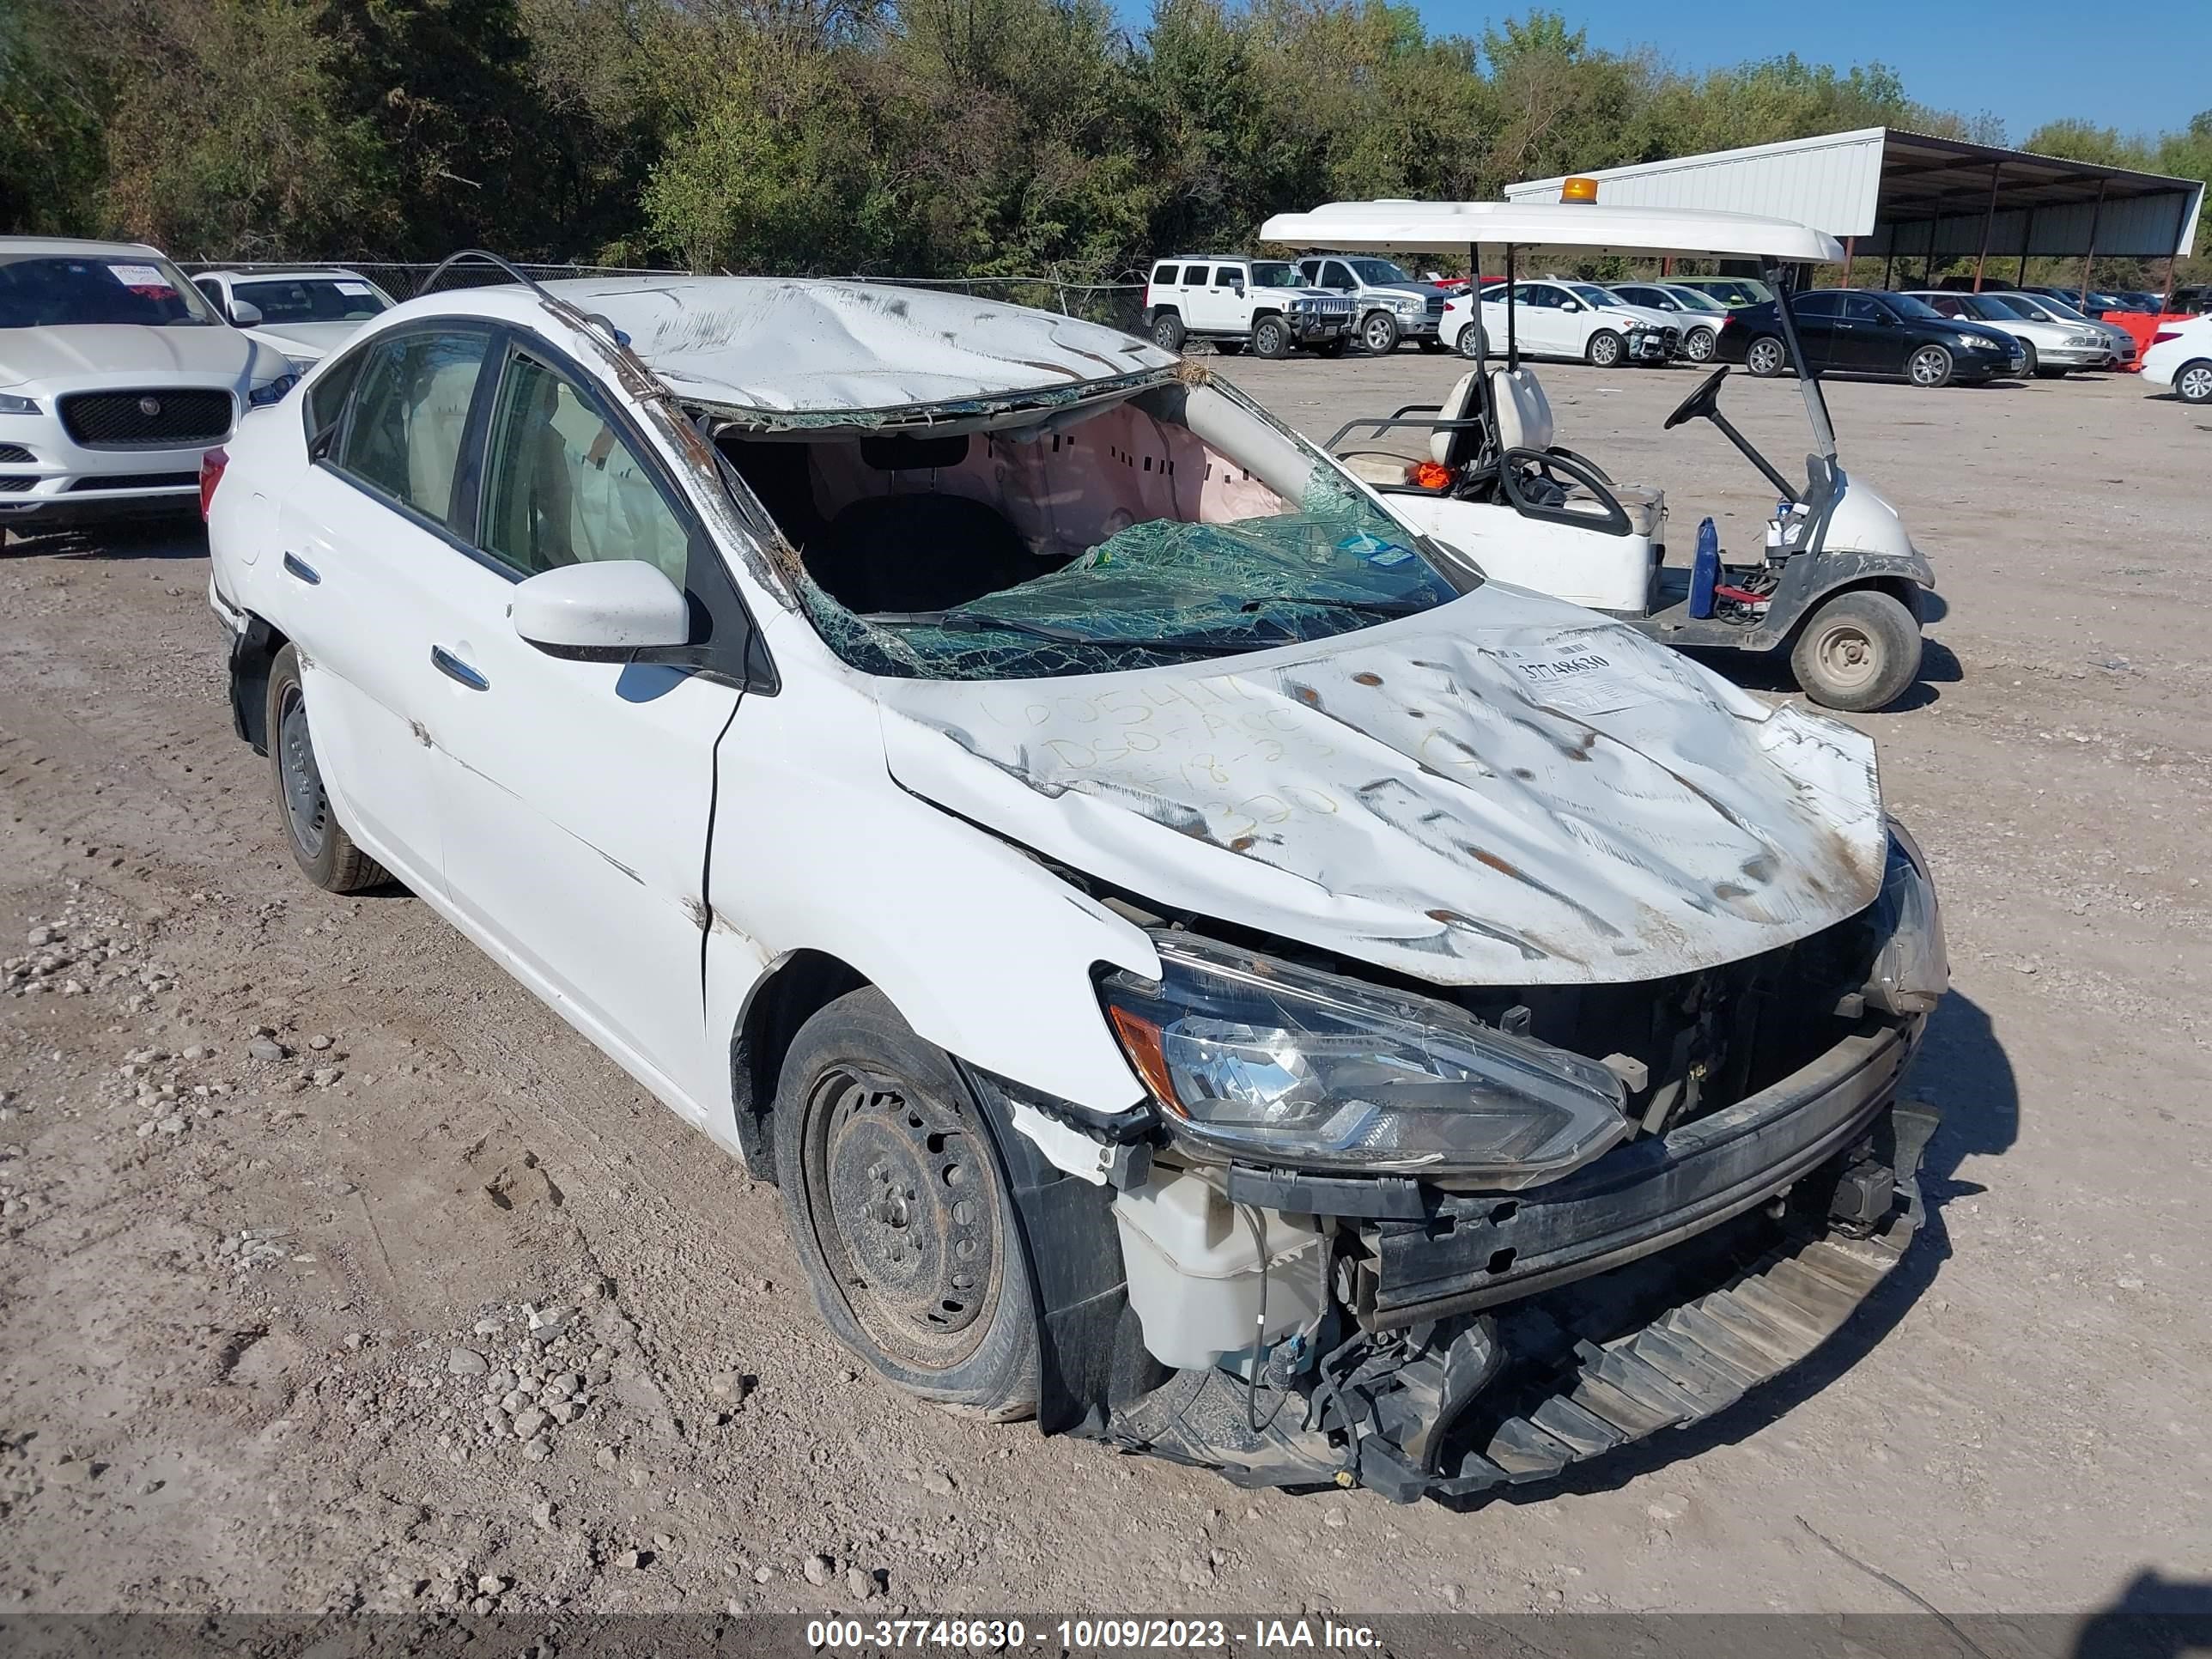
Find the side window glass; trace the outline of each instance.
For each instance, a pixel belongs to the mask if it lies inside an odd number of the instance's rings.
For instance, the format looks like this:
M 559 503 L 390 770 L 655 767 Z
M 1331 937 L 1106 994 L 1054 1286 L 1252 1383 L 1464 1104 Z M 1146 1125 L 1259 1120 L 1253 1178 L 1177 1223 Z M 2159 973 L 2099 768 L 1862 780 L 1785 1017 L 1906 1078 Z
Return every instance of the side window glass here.
M 1876 322 L 1882 320 L 1887 314 L 1884 309 L 1868 299 L 1853 295 L 1846 302 L 1844 313 L 1850 320 Z
M 1793 298 L 1790 307 L 1795 316 L 1828 319 L 1838 314 L 1837 297 L 1832 294 L 1816 292 Z
M 1153 284 L 1164 286 L 1175 284 L 1178 273 L 1178 268 L 1171 265 L 1160 265 L 1153 270 L 1151 279 Z
M 1229 289 L 1241 283 L 1243 273 L 1240 267 L 1225 265 L 1216 268 L 1212 285 L 1218 289 Z
M 348 395 L 359 377 L 362 366 L 377 348 L 369 347 L 346 353 L 321 371 L 304 395 L 306 436 L 311 443 L 330 428 L 342 416 Z
M 410 333 L 380 342 L 370 349 L 350 422 L 341 440 L 338 463 L 347 471 L 439 523 L 450 526 L 451 497 L 460 461 L 469 411 L 489 338 L 476 331 Z
M 1323 287 L 1341 291 L 1351 291 L 1357 286 L 1347 267 L 1340 261 L 1330 261 L 1324 266 Z
M 1207 268 L 1201 265 L 1191 265 L 1183 267 L 1182 280 L 1183 286 L 1204 286 L 1206 281 Z
M 522 355 L 511 362 L 495 410 L 487 448 L 483 549 L 525 576 L 579 562 L 635 559 L 655 564 L 680 589 L 685 585 L 690 538 L 686 525 L 663 497 L 651 472 L 587 398 L 552 370 Z

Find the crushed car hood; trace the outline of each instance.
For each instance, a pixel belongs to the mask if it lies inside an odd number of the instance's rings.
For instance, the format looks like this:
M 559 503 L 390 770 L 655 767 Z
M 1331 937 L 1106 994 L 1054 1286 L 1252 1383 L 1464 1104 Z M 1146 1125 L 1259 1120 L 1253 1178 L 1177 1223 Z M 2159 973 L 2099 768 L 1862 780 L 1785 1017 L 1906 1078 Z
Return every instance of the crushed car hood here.
M 147 374 L 215 377 L 231 383 L 244 380 L 257 355 L 268 353 L 240 331 L 225 326 L 180 324 L 171 327 L 119 323 L 0 330 L 0 386 L 54 380 L 80 380 L 87 377 L 113 378 Z
M 1157 904 L 1267 931 L 1438 983 L 1510 985 L 1647 979 L 1728 963 L 1799 939 L 1866 907 L 1879 891 L 1887 837 L 1870 738 L 1795 705 L 1771 708 L 1628 629 L 1544 597 L 1492 582 L 1439 610 L 1322 643 L 1124 674 L 1026 681 L 878 681 L 888 766 L 908 790 L 1053 859 Z

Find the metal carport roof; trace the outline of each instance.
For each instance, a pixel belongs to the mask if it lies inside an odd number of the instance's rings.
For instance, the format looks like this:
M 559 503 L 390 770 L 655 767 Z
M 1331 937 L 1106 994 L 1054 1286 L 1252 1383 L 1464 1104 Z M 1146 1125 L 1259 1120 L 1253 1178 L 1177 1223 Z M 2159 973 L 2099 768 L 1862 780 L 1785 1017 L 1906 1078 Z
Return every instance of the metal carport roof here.
M 1788 142 L 1595 171 L 1601 203 L 1707 209 L 1796 219 L 1842 239 L 1858 257 L 2011 258 L 2030 256 L 2170 258 L 2191 252 L 2205 186 L 2203 183 L 1876 126 Z M 1560 178 L 1508 185 L 1508 200 L 1557 200 Z

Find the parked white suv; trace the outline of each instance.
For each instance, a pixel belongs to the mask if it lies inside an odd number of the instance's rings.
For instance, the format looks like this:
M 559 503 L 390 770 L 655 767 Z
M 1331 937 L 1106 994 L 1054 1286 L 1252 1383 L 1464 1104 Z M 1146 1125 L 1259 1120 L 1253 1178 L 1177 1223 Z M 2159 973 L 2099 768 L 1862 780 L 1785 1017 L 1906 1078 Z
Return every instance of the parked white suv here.
M 202 454 L 229 435 L 241 410 L 281 399 L 297 378 L 283 354 L 246 337 L 215 314 L 201 295 L 164 255 L 145 246 L 46 238 L 0 237 L 0 526 L 50 526 L 113 514 L 187 506 L 198 494 Z
M 362 323 L 393 305 L 391 295 L 358 272 L 336 268 L 262 272 L 223 270 L 195 275 L 193 283 L 232 325 L 283 353 L 300 373 L 349 338 Z
M 1208 339 L 1224 355 L 1233 355 L 1249 344 L 1255 356 L 1277 359 L 1302 346 L 1329 356 L 1340 356 L 1351 340 L 1356 307 L 1349 298 L 1311 288 L 1296 266 L 1287 261 L 1252 259 L 1234 255 L 1179 255 L 1154 264 L 1144 295 L 1143 326 L 1155 344 L 1175 352 L 1189 338 Z
M 1614 621 L 1483 578 L 1218 376 L 1115 330 L 963 296 L 839 283 L 664 276 L 439 292 L 393 308 L 239 432 L 210 493 L 211 601 L 228 629 L 238 730 L 271 756 L 276 817 L 308 879 L 342 892 L 393 874 L 688 1121 L 780 1188 L 793 1247 L 828 1325 L 889 1381 L 924 1397 L 1286 1486 L 1366 1484 L 1402 1501 L 1524 1480 L 1726 1407 L 1832 1333 L 1900 1257 L 1920 1216 L 1911 1172 L 1935 1118 L 1898 1094 L 1947 970 L 1925 865 L 1881 807 L 1871 738 L 1796 704 L 1769 705 Z
M 1545 279 L 1514 284 L 1514 337 L 1523 356 L 1582 361 L 1604 368 L 1626 362 L 1663 364 L 1680 354 L 1683 339 L 1677 316 L 1630 305 L 1595 283 Z M 1474 325 L 1474 301 L 1462 293 L 1451 300 L 1442 320 L 1442 338 L 1463 356 L 1474 357 L 1479 336 Z M 1486 285 L 1480 300 L 1487 355 L 1503 356 L 1507 343 L 1506 287 L 1501 281 Z

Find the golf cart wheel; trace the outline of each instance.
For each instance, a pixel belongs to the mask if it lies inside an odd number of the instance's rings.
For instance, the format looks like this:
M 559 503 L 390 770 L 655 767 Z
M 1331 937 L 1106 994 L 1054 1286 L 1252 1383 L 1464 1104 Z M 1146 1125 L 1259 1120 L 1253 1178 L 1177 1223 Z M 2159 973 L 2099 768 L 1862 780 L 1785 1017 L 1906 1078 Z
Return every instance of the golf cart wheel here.
M 1871 712 L 1891 704 L 1916 679 L 1921 659 L 1922 640 L 1913 614 L 1893 595 L 1873 589 L 1856 589 L 1836 595 L 1819 606 L 1802 628 L 1790 653 L 1790 666 L 1796 683 L 1811 700 L 1825 707 L 1850 712 Z
M 2212 362 L 2199 361 L 2187 364 L 2177 374 L 2173 384 L 2176 393 L 2184 403 L 2197 405 L 2212 404 Z
M 1711 361 L 1717 349 L 1717 337 L 1713 329 L 1698 328 L 1691 331 L 1683 342 L 1683 355 L 1692 363 L 1704 363 Z
M 313 884 L 331 893 L 351 893 L 389 881 L 387 872 L 355 844 L 331 810 L 314 750 L 296 647 L 288 643 L 277 653 L 270 669 L 265 726 L 277 804 L 289 846 L 300 869 Z
M 1486 341 L 1480 326 L 1471 322 L 1462 327 L 1456 338 L 1455 349 L 1461 357 L 1473 361 L 1487 355 Z
M 1625 356 L 1626 344 L 1622 337 L 1611 330 L 1601 330 L 1591 337 L 1586 346 L 1586 359 L 1593 367 L 1607 368 L 1618 365 Z
M 1376 311 L 1369 314 L 1361 323 L 1360 337 L 1363 349 L 1371 356 L 1387 356 L 1395 351 L 1400 342 L 1401 332 L 1395 317 L 1386 312 Z
M 963 1413 L 1005 1421 L 1031 1414 L 1036 1401 L 1039 1351 L 1035 1291 L 992 1133 L 951 1058 L 915 1034 L 882 993 L 870 987 L 845 995 L 817 1012 L 800 1028 L 781 1072 L 773 1121 L 778 1178 L 788 1229 L 824 1320 L 837 1337 L 899 1389 Z
M 1251 345 L 1255 356 L 1265 359 L 1279 359 L 1288 356 L 1292 347 L 1292 338 L 1287 324 L 1279 316 L 1261 317 L 1254 325 L 1251 334 Z
M 1157 346 L 1170 352 L 1180 352 L 1186 338 L 1186 330 L 1179 316 L 1172 312 L 1164 312 L 1155 316 L 1151 327 L 1151 338 Z
M 1786 363 L 1786 352 L 1782 341 L 1777 337 L 1763 336 L 1750 341 L 1746 352 L 1746 367 L 1748 373 L 1756 378 L 1774 378 L 1781 374 Z
M 1946 386 L 1953 377 L 1954 360 L 1950 353 L 1942 346 L 1929 345 L 1920 348 L 1912 354 L 1906 366 L 1907 377 L 1913 386 L 1932 389 Z

